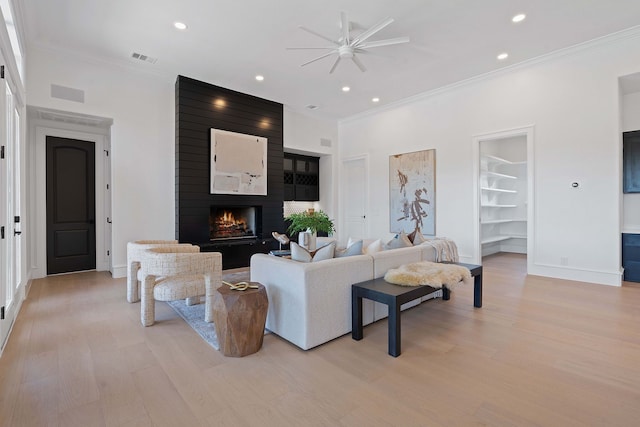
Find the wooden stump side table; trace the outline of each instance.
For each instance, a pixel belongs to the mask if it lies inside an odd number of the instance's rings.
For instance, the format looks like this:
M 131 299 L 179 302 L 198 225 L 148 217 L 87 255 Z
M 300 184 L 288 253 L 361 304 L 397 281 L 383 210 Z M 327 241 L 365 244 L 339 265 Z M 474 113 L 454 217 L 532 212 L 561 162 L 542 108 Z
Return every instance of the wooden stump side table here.
M 261 284 L 256 282 L 250 282 L 251 285 L 257 285 L 258 289 L 249 288 L 244 291 L 233 290 L 226 285 L 219 287 L 213 295 L 213 318 L 216 332 L 221 352 L 226 356 L 241 357 L 255 353 L 261 348 L 263 342 L 266 319 L 268 308 L 268 299 L 265 287 Z

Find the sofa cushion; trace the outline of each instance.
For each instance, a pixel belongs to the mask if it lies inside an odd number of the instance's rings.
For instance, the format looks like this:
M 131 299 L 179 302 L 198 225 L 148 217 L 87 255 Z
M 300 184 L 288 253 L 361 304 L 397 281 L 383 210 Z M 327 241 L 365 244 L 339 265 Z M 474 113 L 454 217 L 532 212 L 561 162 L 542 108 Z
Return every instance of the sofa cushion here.
M 311 254 L 308 250 L 302 247 L 295 242 L 291 242 L 291 259 L 295 261 L 304 262 L 314 262 L 333 258 L 335 250 L 335 242 L 333 242 L 316 250 L 313 256 Z
M 359 240 L 350 243 L 352 244 L 348 244 L 347 248 L 343 249 L 336 249 L 335 254 L 336 258 L 340 257 L 344 257 L 357 255 L 361 255 L 363 250 L 363 240 Z
M 403 231 L 399 234 L 398 234 L 385 245 L 385 249 L 395 249 L 414 246 L 413 244 L 409 239 L 406 233 Z

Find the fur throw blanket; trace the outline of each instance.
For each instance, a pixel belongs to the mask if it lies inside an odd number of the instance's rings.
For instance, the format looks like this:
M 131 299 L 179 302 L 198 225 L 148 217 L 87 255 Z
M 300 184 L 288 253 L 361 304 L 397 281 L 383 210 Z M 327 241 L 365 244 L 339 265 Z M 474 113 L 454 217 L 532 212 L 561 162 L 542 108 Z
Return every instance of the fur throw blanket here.
M 472 277 L 470 271 L 465 267 L 457 265 L 437 263 L 426 261 L 402 265 L 398 268 L 388 270 L 384 277 L 387 282 L 403 286 L 416 286 L 427 285 L 436 288 L 446 287 L 450 290 L 461 281 L 466 284 L 472 283 Z

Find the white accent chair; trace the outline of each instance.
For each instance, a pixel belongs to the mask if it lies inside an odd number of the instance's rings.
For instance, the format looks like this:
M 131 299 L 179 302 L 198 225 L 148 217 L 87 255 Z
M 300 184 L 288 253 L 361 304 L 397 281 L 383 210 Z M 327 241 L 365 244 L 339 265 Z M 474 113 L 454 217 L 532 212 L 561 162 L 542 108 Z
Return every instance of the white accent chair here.
M 194 246 L 189 244 L 179 244 L 177 240 L 137 240 L 139 241 L 128 242 L 127 247 L 127 302 L 134 303 L 140 300 L 139 292 L 140 286 L 140 270 L 142 254 L 148 249 L 156 247 L 183 246 Z M 199 252 L 199 247 L 195 246 L 193 252 Z
M 142 258 L 141 321 L 143 326 L 152 326 L 155 321 L 155 301 L 172 301 L 185 299 L 187 305 L 199 304 L 201 296 L 205 296 L 205 322 L 213 322 L 213 292 L 222 285 L 222 255 L 218 252 L 193 252 L 187 247 L 174 247 L 158 247 L 149 249 L 143 253 Z

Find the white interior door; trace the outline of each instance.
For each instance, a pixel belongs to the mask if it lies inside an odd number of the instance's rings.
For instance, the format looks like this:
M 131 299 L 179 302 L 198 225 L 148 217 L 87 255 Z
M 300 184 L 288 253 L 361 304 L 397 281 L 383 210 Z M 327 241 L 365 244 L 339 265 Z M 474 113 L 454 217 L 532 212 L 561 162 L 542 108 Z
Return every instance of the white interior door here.
M 9 186 L 10 166 L 9 157 L 8 142 L 6 136 L 5 125 L 6 109 L 5 107 L 6 101 L 4 96 L 0 96 L 0 147 L 1 151 L 0 160 L 0 305 L 2 312 L 2 316 L 0 316 L 0 349 L 3 348 L 10 327 L 10 323 L 6 317 L 7 304 L 11 304 L 11 298 L 7 299 L 7 295 L 11 293 L 11 289 L 10 282 L 11 262 L 9 254 L 10 226 L 8 221 L 9 207 L 9 197 L 10 193 Z
M 15 263 L 20 261 L 20 257 L 16 253 L 16 240 L 17 234 L 14 234 L 14 217 L 15 201 L 20 198 L 16 186 L 20 181 L 15 179 L 19 174 L 19 143 L 15 142 L 15 130 L 13 125 L 14 119 L 12 91 L 7 80 L 2 78 L 3 92 L 0 96 L 0 142 L 2 153 L 0 161 L 0 259 L 1 266 L 0 273 L 0 346 L 3 347 L 7 336 L 14 319 L 16 303 L 15 298 L 16 281 L 20 279 L 20 265 Z
M 343 190 L 344 233 L 340 233 L 345 239 L 349 237 L 354 238 L 368 238 L 368 233 L 367 208 L 368 204 L 367 195 L 368 195 L 367 180 L 368 173 L 367 158 L 363 157 L 348 159 L 343 162 L 344 185 Z

